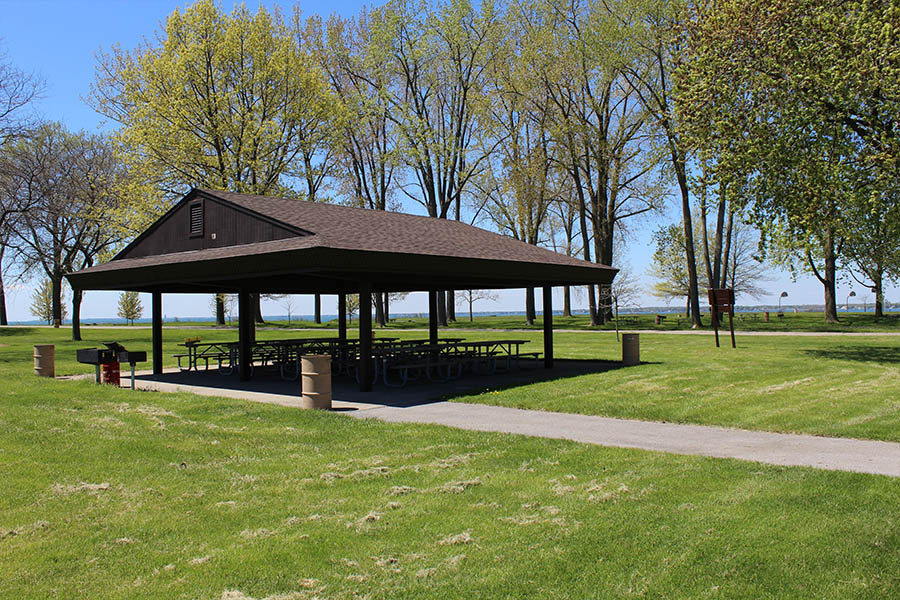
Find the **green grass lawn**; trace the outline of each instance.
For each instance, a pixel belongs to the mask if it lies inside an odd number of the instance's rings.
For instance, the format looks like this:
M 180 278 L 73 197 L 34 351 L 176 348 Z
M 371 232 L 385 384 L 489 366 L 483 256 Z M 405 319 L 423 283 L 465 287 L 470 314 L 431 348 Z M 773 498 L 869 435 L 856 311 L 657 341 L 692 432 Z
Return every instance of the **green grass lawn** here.
M 149 330 L 85 330 L 85 342 L 65 342 L 68 331 L 0 328 L 0 598 L 716 598 L 900 598 L 900 532 L 896 526 L 900 479 L 607 448 L 554 440 L 355 420 L 340 414 L 305 411 L 225 399 L 113 389 L 83 381 L 43 381 L 31 375 L 31 343 L 56 342 L 58 373 L 91 372 L 91 367 L 74 363 L 74 349 L 112 338 L 134 348 L 149 348 Z M 715 349 L 710 339 L 685 336 L 643 335 L 642 366 L 479 396 L 474 399 L 541 408 L 702 422 L 737 422 L 743 426 L 811 430 L 834 428 L 838 434 L 895 439 L 900 349 L 894 338 L 739 338 L 739 349 Z M 558 334 L 557 354 L 570 357 L 615 357 L 619 349 L 611 333 Z M 234 340 L 234 331 L 166 330 L 167 355 L 186 336 Z M 284 332 L 260 331 L 260 337 L 284 337 Z M 489 332 L 469 332 L 471 338 L 497 337 Z
M 456 400 L 543 410 L 653 420 L 900 441 L 900 337 L 841 337 L 737 336 L 737 350 L 725 344 L 717 349 L 710 337 L 642 334 L 640 366 L 456 398 Z M 619 350 L 614 335 L 584 333 L 556 334 L 557 355 L 571 358 L 616 357 Z
M 900 596 L 900 536 L 896 524 L 900 482 L 890 478 L 595 447 L 568 442 L 356 420 L 343 416 L 228 400 L 103 388 L 84 382 L 42 381 L 25 374 L 27 363 L 6 360 L 0 402 L 0 598 L 635 598 L 883 598 Z
M 837 436 L 900 441 L 900 337 L 739 336 L 737 349 L 731 349 L 723 338 L 723 348 L 716 348 L 710 336 L 642 334 L 640 366 L 457 397 L 452 400 L 563 412 Z M 132 349 L 149 349 L 149 329 L 84 329 L 84 342 L 70 342 L 68 330 L 9 328 L 0 331 L 0 364 L 20 362 L 27 367 L 32 343 L 43 341 L 56 343 L 57 374 L 91 373 L 94 367 L 75 363 L 75 348 L 99 345 L 105 339 L 115 339 Z M 556 357 L 618 360 L 621 356 L 620 344 L 612 332 L 574 332 L 554 335 Z M 196 329 L 164 329 L 166 366 L 176 366 L 171 356 L 182 349 L 176 345 L 187 337 L 200 337 L 204 341 L 235 340 L 238 334 L 232 330 Z M 525 349 L 542 350 L 540 333 L 517 332 L 503 335 L 532 341 Z M 422 337 L 422 332 L 378 330 L 375 336 Z M 498 332 L 466 331 L 466 339 L 497 339 Z M 286 337 L 291 333 L 275 329 L 260 329 L 259 339 Z M 327 330 L 303 335 L 335 335 Z M 459 335 L 452 330 L 442 330 L 442 335 Z

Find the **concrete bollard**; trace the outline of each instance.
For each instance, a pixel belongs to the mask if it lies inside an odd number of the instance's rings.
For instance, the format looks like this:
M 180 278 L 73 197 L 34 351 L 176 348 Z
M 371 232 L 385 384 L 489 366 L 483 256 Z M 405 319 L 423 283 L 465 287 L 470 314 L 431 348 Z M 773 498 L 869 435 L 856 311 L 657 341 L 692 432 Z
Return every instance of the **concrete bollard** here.
M 40 345 L 34 345 L 34 373 L 39 376 L 52 378 L 55 377 L 55 346 L 51 344 L 44 344 Z
M 308 409 L 332 409 L 331 363 L 331 355 L 302 355 L 301 360 L 301 407 Z
M 639 334 L 633 333 L 622 334 L 622 361 L 625 366 L 632 366 L 640 363 L 640 357 Z

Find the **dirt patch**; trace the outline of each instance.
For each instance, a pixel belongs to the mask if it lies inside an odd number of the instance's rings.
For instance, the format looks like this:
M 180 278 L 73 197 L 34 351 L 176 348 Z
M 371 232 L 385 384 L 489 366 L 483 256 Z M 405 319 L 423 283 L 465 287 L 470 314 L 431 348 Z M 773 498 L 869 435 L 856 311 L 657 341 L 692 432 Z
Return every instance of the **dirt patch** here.
M 469 530 L 464 532 L 444 538 L 437 543 L 440 545 L 459 545 L 468 544 L 474 541 Z
M 83 492 L 90 493 L 97 493 L 102 491 L 106 491 L 110 488 L 110 484 L 108 482 L 98 483 L 92 483 L 80 482 L 79 484 L 71 485 L 66 485 L 57 483 L 53 485 L 51 489 L 55 494 L 66 495 Z
M 814 381 L 814 378 L 811 377 L 807 377 L 802 379 L 787 382 L 766 387 L 761 390 L 764 393 L 770 393 L 785 390 Z
M 450 482 L 429 490 L 441 493 L 448 493 L 457 494 L 465 492 L 470 487 L 480 486 L 482 482 L 479 477 L 472 480 L 469 480 Z
M 263 538 L 272 536 L 275 532 L 269 529 L 265 528 L 261 528 L 253 530 L 247 529 L 241 531 L 240 536 L 246 539 Z

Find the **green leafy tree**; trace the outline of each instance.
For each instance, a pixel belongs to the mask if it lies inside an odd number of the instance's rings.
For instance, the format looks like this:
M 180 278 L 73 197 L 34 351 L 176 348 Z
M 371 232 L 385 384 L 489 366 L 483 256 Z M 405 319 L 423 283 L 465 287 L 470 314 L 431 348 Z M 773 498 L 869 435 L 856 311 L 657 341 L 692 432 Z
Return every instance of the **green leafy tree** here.
M 121 318 L 129 322 L 130 325 L 133 325 L 134 321 L 143 315 L 143 307 L 138 292 L 134 291 L 121 292 L 118 302 L 118 306 L 117 315 Z
M 622 68 L 629 87 L 633 90 L 654 126 L 654 141 L 658 152 L 667 159 L 675 179 L 680 200 L 687 274 L 689 312 L 695 328 L 701 325 L 698 271 L 695 253 L 693 214 L 688 174 L 691 156 L 681 130 L 678 97 L 673 95 L 673 71 L 677 57 L 684 52 L 684 39 L 679 33 L 680 26 L 688 19 L 685 2 L 679 0 L 638 0 L 633 3 L 625 3 L 622 10 L 618 11 L 626 51 L 638 59 Z
M 119 228 L 114 226 L 116 212 L 122 201 L 118 193 L 120 182 L 125 176 L 121 163 L 117 160 L 103 136 L 69 132 L 60 123 L 48 123 L 32 131 L 28 137 L 20 138 L 5 153 L 2 193 L 11 201 L 29 206 L 20 214 L 10 242 L 14 248 L 20 273 L 25 274 L 39 273 L 51 281 L 53 324 L 59 327 L 63 317 L 62 292 L 63 278 L 66 273 L 90 266 L 113 251 L 122 241 Z M 77 289 L 73 295 L 73 339 L 79 340 L 78 318 L 82 294 Z
M 872 202 L 860 213 L 846 215 L 848 224 L 848 233 L 842 251 L 845 263 L 852 277 L 860 284 L 870 288 L 875 295 L 875 318 L 882 318 L 884 308 L 884 286 L 887 281 L 896 283 L 900 278 L 900 204 L 897 200 L 897 191 L 890 191 Z
M 170 15 L 155 39 L 128 51 L 116 46 L 99 57 L 90 99 L 95 109 L 120 125 L 119 142 L 132 168 L 157 189 L 175 196 L 190 187 L 208 187 L 246 193 L 292 195 L 287 179 L 296 178 L 305 184 L 302 195 L 315 201 L 332 163 L 331 142 L 334 116 L 339 107 L 323 75 L 305 46 L 303 26 L 297 13 L 288 23 L 278 10 L 270 12 L 261 6 L 254 14 L 242 4 L 226 15 L 212 0 L 201 0 Z M 220 294 L 216 312 L 219 323 L 224 316 Z
M 32 294 L 32 301 L 30 307 L 31 314 L 40 320 L 45 322 L 49 325 L 54 323 L 54 287 L 52 282 L 48 279 L 44 279 L 35 289 Z M 65 319 L 68 315 L 66 305 L 62 305 L 61 319 Z
M 648 274 L 658 281 L 652 285 L 650 290 L 653 295 L 668 301 L 678 298 L 686 298 L 686 314 L 690 314 L 694 307 L 691 298 L 691 290 L 692 284 L 690 271 L 686 262 L 687 254 L 683 227 L 678 222 L 657 229 L 652 237 L 655 248 Z M 701 279 L 699 286 L 705 289 L 708 285 L 701 272 Z
M 694 19 L 682 30 L 686 41 L 676 74 L 681 123 L 690 144 L 715 163 L 717 178 L 732 188 L 731 198 L 748 207 L 776 252 L 793 266 L 811 271 L 824 286 L 826 322 L 837 321 L 836 283 L 839 254 L 856 229 L 849 217 L 868 212 L 895 185 L 900 155 L 900 138 L 896 125 L 900 107 L 900 36 L 894 4 L 888 2 L 796 0 L 728 1 L 697 5 Z

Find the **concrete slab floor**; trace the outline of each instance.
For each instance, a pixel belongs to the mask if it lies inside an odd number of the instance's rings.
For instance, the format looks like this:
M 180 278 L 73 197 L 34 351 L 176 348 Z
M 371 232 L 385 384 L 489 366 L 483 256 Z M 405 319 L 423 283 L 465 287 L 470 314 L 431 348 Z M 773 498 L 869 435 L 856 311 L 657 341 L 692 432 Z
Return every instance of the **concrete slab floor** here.
M 335 376 L 332 382 L 333 410 L 340 411 L 366 410 L 381 407 L 408 407 L 432 403 L 446 397 L 480 392 L 486 389 L 499 389 L 529 384 L 550 379 L 575 376 L 621 368 L 621 363 L 604 361 L 557 360 L 553 369 L 547 370 L 542 366 L 518 369 L 487 375 L 466 373 L 463 377 L 445 382 L 431 382 L 427 380 L 410 381 L 405 387 L 389 387 L 378 381 L 371 392 L 360 392 L 356 381 L 346 376 Z M 166 391 L 183 391 L 201 395 L 230 397 L 299 408 L 300 385 L 298 381 L 284 381 L 278 372 L 257 368 L 251 381 L 241 382 L 235 375 L 221 375 L 215 369 L 185 372 L 169 368 L 161 376 L 154 376 L 148 371 L 136 372 L 135 387 L 143 390 Z M 130 373 L 122 371 L 121 386 L 130 387 Z

